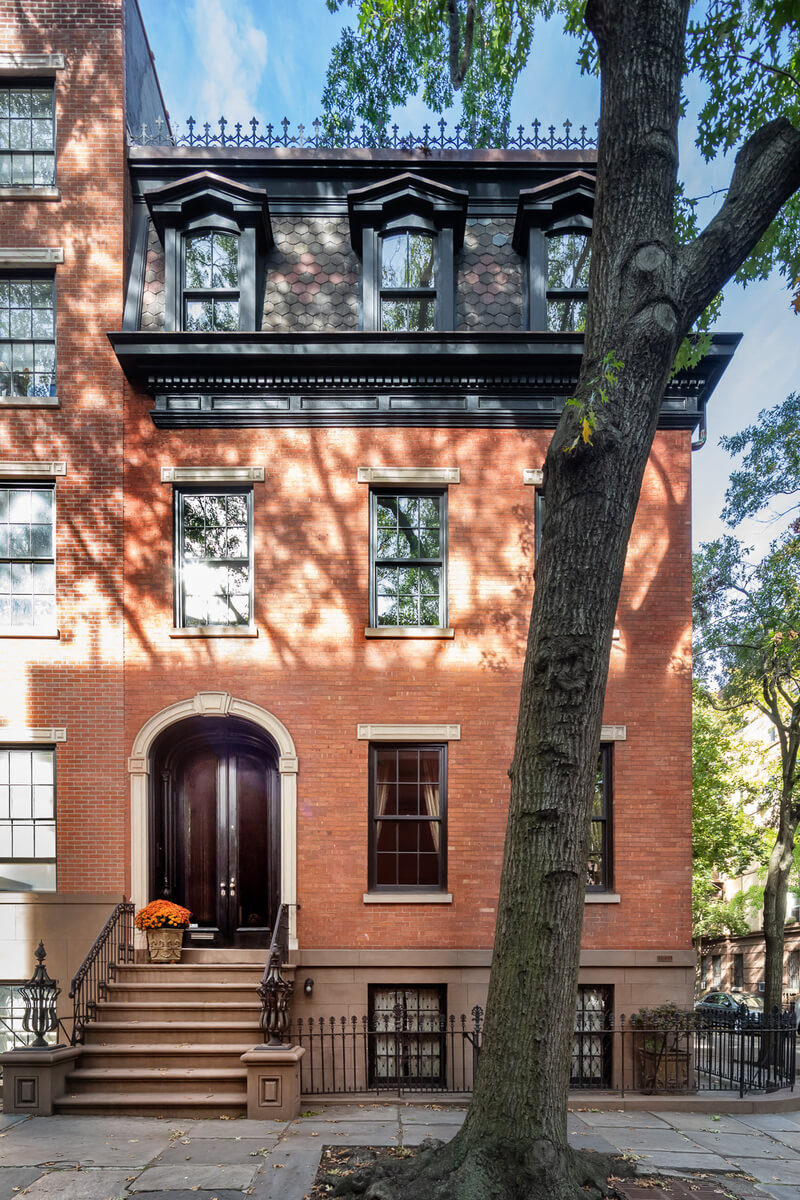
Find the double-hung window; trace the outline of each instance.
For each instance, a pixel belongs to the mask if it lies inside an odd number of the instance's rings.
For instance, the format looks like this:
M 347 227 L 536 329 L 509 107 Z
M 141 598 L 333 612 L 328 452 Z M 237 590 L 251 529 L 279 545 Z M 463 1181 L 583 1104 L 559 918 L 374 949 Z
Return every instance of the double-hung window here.
M 176 626 L 181 627 L 210 626 L 248 626 L 252 619 L 253 580 L 252 547 L 252 490 L 246 489 L 203 488 L 203 490 L 179 489 L 175 494 L 176 536 Z
M 436 329 L 435 237 L 427 234 L 407 230 L 384 235 L 380 239 L 380 328 L 389 331 L 427 331 Z
M 184 236 L 183 244 L 183 329 L 198 331 L 234 331 L 240 328 L 239 239 L 236 234 L 217 231 L 206 231 Z
M 447 490 L 400 490 L 396 488 L 375 488 L 371 494 L 371 540 L 372 544 L 371 623 L 373 627 L 442 627 L 447 625 L 446 582 Z
M 429 744 L 372 745 L 370 752 L 370 851 L 369 891 L 433 891 L 446 889 L 446 745 Z
M 55 751 L 51 748 L 21 747 L 0 747 L 0 890 L 54 890 L 56 885 Z
M 27 81 L 0 88 L 0 187 L 53 187 L 55 179 L 55 111 L 53 86 L 44 82 Z
M 0 633 L 53 628 L 56 622 L 54 535 L 55 488 L 39 483 L 0 483 Z
M 547 328 L 551 331 L 585 331 L 591 244 L 591 237 L 586 234 L 570 232 L 548 236 L 547 241 Z
M 0 276 L 0 397 L 41 397 L 55 395 L 55 284 L 52 277 Z
M 611 851 L 612 770 L 612 748 L 610 744 L 602 744 L 600 750 L 596 773 L 590 835 L 590 845 L 586 884 L 587 891 L 609 891 L 612 886 Z

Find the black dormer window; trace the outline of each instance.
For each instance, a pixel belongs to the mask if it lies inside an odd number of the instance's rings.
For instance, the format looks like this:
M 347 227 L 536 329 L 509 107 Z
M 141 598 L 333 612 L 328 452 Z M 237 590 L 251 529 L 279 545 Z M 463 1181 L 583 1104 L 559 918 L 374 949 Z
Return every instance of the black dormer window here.
M 239 329 L 240 310 L 239 297 L 239 238 L 231 233 L 208 231 L 184 237 L 183 270 L 183 329 L 194 331 L 231 331 Z
M 436 328 L 436 303 L 435 238 L 427 234 L 407 230 L 381 237 L 380 329 L 391 331 L 428 331 Z
M 591 246 L 591 236 L 575 232 L 551 235 L 547 239 L 547 328 L 551 331 L 576 331 L 581 332 L 585 330 Z

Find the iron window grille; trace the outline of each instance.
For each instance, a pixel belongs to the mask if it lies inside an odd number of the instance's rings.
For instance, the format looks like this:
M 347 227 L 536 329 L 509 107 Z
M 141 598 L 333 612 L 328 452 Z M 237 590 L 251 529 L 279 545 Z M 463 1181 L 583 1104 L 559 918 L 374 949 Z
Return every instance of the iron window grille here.
M 33 81 L 0 87 L 0 187 L 52 187 L 55 182 L 55 95 L 52 83 Z
M 369 985 L 370 1035 L 369 1071 L 371 1087 L 444 1087 L 446 1076 L 446 986 L 388 986 Z
M 611 1086 L 612 1052 L 612 1022 L 613 990 L 610 986 L 579 985 L 577 998 L 575 1030 L 573 1039 L 570 1086 L 574 1088 L 606 1088 Z
M 447 789 L 445 745 L 420 744 L 375 745 L 370 748 L 370 816 L 369 891 L 443 891 L 446 887 L 446 801 Z
M 53 277 L 41 276 L 0 276 L 0 395 L 8 397 L 39 397 L 55 395 L 55 368 L 56 352 L 55 329 L 55 283 Z
M 55 491 L 53 485 L 15 483 L 0 483 L 0 630 L 46 629 L 54 627 L 56 620 L 56 593 L 54 539 Z
M 0 748 L 0 890 L 24 891 L 31 890 L 56 890 L 56 796 L 55 751 L 51 748 L 18 746 Z
M 252 527 L 252 489 L 188 489 L 175 489 L 176 544 L 176 627 L 216 626 L 248 626 L 252 619 L 253 592 Z
M 380 239 L 380 329 L 388 331 L 433 331 L 436 327 L 436 279 L 435 262 L 436 240 L 432 235 L 411 230 L 383 234 Z
M 205 231 L 185 236 L 183 240 L 183 328 L 188 331 L 234 331 L 240 328 L 239 238 L 236 234 L 218 231 Z
M 585 331 L 591 245 L 591 236 L 584 234 L 570 232 L 552 235 L 547 238 L 547 329 L 551 331 Z
M 370 622 L 372 626 L 446 627 L 447 623 L 447 494 L 446 490 L 409 490 L 401 492 L 389 488 L 371 490 L 371 579 Z
M 596 772 L 590 834 L 590 846 L 587 871 L 586 890 L 591 892 L 606 891 L 612 888 L 611 820 L 612 810 L 612 745 L 602 744 L 600 750 Z

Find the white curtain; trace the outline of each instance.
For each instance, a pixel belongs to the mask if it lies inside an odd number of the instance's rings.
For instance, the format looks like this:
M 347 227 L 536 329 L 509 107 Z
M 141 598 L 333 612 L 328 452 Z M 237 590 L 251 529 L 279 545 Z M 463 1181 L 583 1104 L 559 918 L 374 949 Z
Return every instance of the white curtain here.
M 439 818 L 440 814 L 439 793 L 439 761 L 426 758 L 422 762 L 421 778 L 422 782 L 422 793 L 427 814 L 432 818 Z M 432 819 L 429 824 L 434 848 L 438 853 L 440 846 L 440 823 L 439 819 Z

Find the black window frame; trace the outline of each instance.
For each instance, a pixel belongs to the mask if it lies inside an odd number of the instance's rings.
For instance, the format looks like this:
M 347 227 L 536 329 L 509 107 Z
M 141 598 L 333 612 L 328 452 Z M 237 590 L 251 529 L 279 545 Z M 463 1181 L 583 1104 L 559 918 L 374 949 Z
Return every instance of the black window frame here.
M 0 336 L 0 346 L 7 344 L 13 349 L 14 344 L 34 345 L 38 344 L 53 344 L 53 367 L 51 372 L 47 372 L 51 377 L 51 382 L 46 396 L 51 399 L 57 396 L 58 350 L 57 339 L 57 311 L 58 303 L 56 274 L 53 270 L 32 268 L 24 271 L 17 269 L 0 269 L 0 282 L 12 284 L 29 284 L 46 282 L 51 284 L 53 301 L 52 305 L 53 325 L 52 337 L 12 337 L 9 329 L 9 337 Z M 31 395 L 13 391 L 13 368 L 11 363 L 6 367 L 9 375 L 8 392 L 0 380 L 0 394 L 6 401 L 7 405 L 17 403 L 22 406 L 40 399 L 35 392 Z M 0 361 L 4 357 L 0 350 Z
M 176 629 L 250 629 L 254 624 L 254 531 L 253 488 L 249 485 L 209 484 L 176 485 L 173 490 L 174 528 L 173 560 L 174 566 L 174 624 Z M 241 495 L 247 498 L 248 522 L 249 616 L 247 623 L 230 622 L 220 625 L 187 624 L 186 618 L 185 566 L 183 548 L 183 537 L 184 527 L 182 498 L 186 495 L 213 496 Z M 239 562 L 244 560 L 226 560 L 219 561 Z
M 448 743 L 410 742 L 380 742 L 369 744 L 369 819 L 368 842 L 368 892 L 378 894 L 447 893 L 447 791 Z M 379 753 L 386 752 L 412 751 L 439 752 L 439 818 L 421 816 L 395 814 L 388 817 L 377 812 L 378 765 Z M 378 872 L 377 853 L 377 825 L 379 821 L 405 822 L 439 821 L 438 882 L 434 884 L 378 884 L 377 879 Z
M 613 891 L 613 743 L 601 743 L 599 754 L 597 771 L 598 775 L 602 773 L 602 794 L 603 806 L 601 816 L 592 815 L 592 825 L 601 824 L 602 831 L 601 836 L 601 883 L 590 884 L 587 877 L 585 892 L 595 894 Z
M 23 865 L 53 865 L 52 886 L 32 886 L 30 890 L 53 892 L 58 891 L 58 781 L 57 774 L 58 766 L 56 746 L 48 743 L 36 744 L 17 742 L 0 746 L 0 754 L 20 751 L 29 753 L 46 752 L 51 755 L 52 770 L 53 813 L 52 818 L 13 818 L 11 814 L 11 799 L 9 809 L 9 818 L 0 818 L 8 823 L 13 835 L 13 820 L 30 820 L 34 826 L 34 848 L 35 846 L 35 821 L 52 822 L 53 828 L 54 854 L 50 855 L 3 855 L 0 849 L 0 864 L 7 863 Z M 31 785 L 31 810 L 32 814 L 35 801 L 32 789 L 35 785 L 32 778 Z M 2 876 L 2 866 L 0 865 L 0 876 Z
M 413 487 L 400 484 L 393 486 L 376 486 L 370 488 L 369 501 L 369 553 L 370 559 L 369 620 L 371 628 L 421 630 L 448 628 L 449 615 L 448 592 L 448 529 L 449 519 L 447 487 Z M 386 558 L 378 560 L 378 499 L 382 496 L 437 498 L 439 502 L 440 555 L 435 558 L 401 559 Z M 380 624 L 378 617 L 378 596 L 377 573 L 379 567 L 396 565 L 410 567 L 416 564 L 423 566 L 439 566 L 440 572 L 439 620 L 438 625 Z
M 591 247 L 592 237 L 591 230 L 583 229 L 560 229 L 547 232 L 545 236 L 545 279 L 547 283 L 545 290 L 545 323 L 544 328 L 549 332 L 580 332 L 574 324 L 567 329 L 551 327 L 549 316 L 549 307 L 551 303 L 566 302 L 574 301 L 579 304 L 588 302 L 588 286 L 577 288 L 554 288 L 549 286 L 550 252 L 551 244 L 558 239 L 574 236 L 579 236 L 586 239 L 589 249 L 589 263 L 591 259 Z
M 23 564 L 52 566 L 54 583 L 53 590 L 53 620 L 45 624 L 37 624 L 33 611 L 31 625 L 0 623 L 0 635 L 7 636 L 16 632 L 53 632 L 57 626 L 58 616 L 57 542 L 57 492 L 55 480 L 22 478 L 12 479 L 0 477 L 0 489 L 12 491 L 20 490 L 46 491 L 52 493 L 51 554 L 46 557 L 30 555 L 12 558 L 10 554 L 0 556 L 0 565 L 8 564 L 11 572 L 15 565 Z M 10 591 L 11 601 L 13 607 L 13 591 Z
M 447 985 L 434 983 L 368 983 L 368 1022 L 369 1036 L 368 1069 L 369 1086 L 375 1090 L 405 1088 L 416 1090 L 443 1090 L 447 1076 Z M 397 1034 L 395 1059 L 407 1068 L 415 1059 L 420 1060 L 419 1047 L 422 1038 L 438 1044 L 439 1071 L 437 1075 L 412 1074 L 410 1070 L 398 1071 L 394 1074 L 378 1075 L 378 1038 L 389 1038 Z M 415 992 L 419 995 L 423 991 L 437 993 L 439 1001 L 439 1030 L 410 1029 L 405 1000 L 406 993 Z M 375 998 L 378 993 L 395 993 L 398 997 L 403 994 L 403 1004 L 397 1003 L 392 1010 L 375 1008 Z M 394 1022 L 381 1021 L 378 1013 L 394 1013 Z M 419 1008 L 419 1001 L 414 1014 L 419 1025 L 419 1014 L 431 1011 Z
M 201 335 L 207 333 L 228 333 L 232 331 L 213 328 L 208 330 L 193 330 L 188 327 L 186 316 L 186 303 L 195 300 L 212 300 L 235 301 L 237 305 L 237 329 L 242 329 L 242 266 L 241 262 L 243 243 L 240 230 L 236 228 L 221 227 L 213 223 L 206 226 L 193 227 L 183 230 L 180 240 L 180 329 L 186 332 L 194 332 Z M 239 285 L 236 289 L 222 288 L 206 288 L 188 287 L 186 280 L 186 245 L 189 240 L 211 235 L 220 235 L 234 238 L 237 246 L 237 274 Z
M 436 230 L 410 223 L 399 227 L 390 224 L 378 231 L 377 276 L 377 321 L 376 328 L 385 332 L 430 332 L 443 328 L 439 323 L 442 317 L 440 295 L 440 255 L 439 236 Z M 390 288 L 385 286 L 383 279 L 383 253 L 386 240 L 398 236 L 412 237 L 413 236 L 424 237 L 430 240 L 433 257 L 433 286 L 428 288 L 414 288 L 408 287 Z M 402 330 L 393 330 L 385 329 L 383 323 L 383 301 L 416 301 L 428 300 L 433 302 L 433 330 L 418 330 L 408 327 Z
M 57 186 L 57 120 L 56 85 L 54 77 L 18 77 L 8 76 L 0 81 L 0 91 L 19 92 L 37 90 L 46 90 L 50 92 L 51 98 L 52 149 L 20 149 L 9 147 L 0 149 L 0 158 L 8 158 L 11 163 L 11 175 L 13 180 L 13 161 L 15 155 L 33 156 L 38 155 L 49 157 L 52 161 L 52 171 L 48 182 L 35 182 L 35 168 L 32 182 L 26 183 L 0 182 L 0 188 L 37 190 L 52 189 Z

